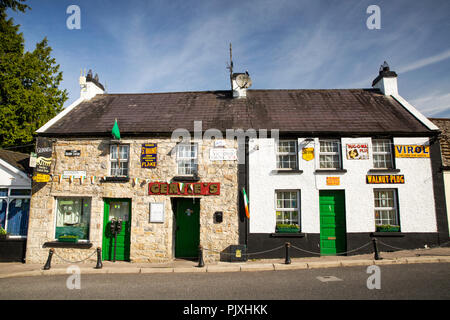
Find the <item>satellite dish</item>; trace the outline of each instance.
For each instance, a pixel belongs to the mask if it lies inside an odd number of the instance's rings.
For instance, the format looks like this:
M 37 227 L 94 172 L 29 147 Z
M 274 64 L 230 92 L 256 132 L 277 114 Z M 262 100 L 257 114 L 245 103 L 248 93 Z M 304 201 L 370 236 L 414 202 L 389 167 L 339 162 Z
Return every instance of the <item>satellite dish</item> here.
M 249 88 L 252 84 L 252 82 L 248 74 L 239 74 L 238 76 L 237 74 L 236 81 L 237 85 L 241 88 Z

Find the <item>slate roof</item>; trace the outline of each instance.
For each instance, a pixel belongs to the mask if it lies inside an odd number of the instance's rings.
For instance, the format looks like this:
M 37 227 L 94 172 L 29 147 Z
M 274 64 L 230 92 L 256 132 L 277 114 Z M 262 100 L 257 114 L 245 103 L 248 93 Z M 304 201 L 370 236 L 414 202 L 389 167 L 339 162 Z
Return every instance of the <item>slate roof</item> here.
M 1 149 L 0 150 L 0 159 L 1 159 L 18 169 L 25 173 L 31 174 L 33 169 L 29 167 L 29 160 L 30 156 L 31 155 L 22 153 Z
M 424 134 L 432 132 L 412 115 L 394 99 L 381 93 L 378 89 L 325 89 L 321 90 L 247 90 L 247 98 L 233 99 L 230 91 L 177 92 L 167 93 L 121 94 L 102 94 L 80 104 L 45 131 L 42 135 L 55 136 L 83 135 L 90 136 L 110 136 L 114 121 L 117 117 L 121 136 L 164 133 L 169 133 L 178 128 L 184 128 L 192 132 L 194 128 L 194 121 L 202 121 L 203 130 L 214 128 L 223 132 L 227 129 L 279 129 L 281 133 L 331 133 L 342 134 L 355 133 L 378 134 L 383 133 Z
M 442 132 L 439 139 L 440 141 L 442 158 L 443 166 L 450 166 L 450 119 L 446 118 L 432 118 L 428 119 L 431 120 Z

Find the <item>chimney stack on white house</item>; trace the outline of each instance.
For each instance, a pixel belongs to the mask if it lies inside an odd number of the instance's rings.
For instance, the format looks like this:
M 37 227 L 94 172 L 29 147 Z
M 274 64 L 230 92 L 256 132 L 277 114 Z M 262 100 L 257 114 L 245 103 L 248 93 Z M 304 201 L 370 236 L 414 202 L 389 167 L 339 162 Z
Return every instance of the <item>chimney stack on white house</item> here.
M 389 66 L 386 61 L 380 66 L 379 75 L 374 79 L 372 83 L 372 87 L 380 89 L 383 94 L 397 96 L 398 94 L 397 75 L 394 71 L 390 71 Z
M 85 100 L 89 100 L 93 97 L 98 94 L 103 94 L 105 90 L 104 87 L 99 81 L 98 75 L 96 74 L 94 78 L 92 75 L 92 70 L 89 70 L 88 74 L 86 75 L 81 74 L 79 79 L 80 89 L 81 89 L 80 96 Z

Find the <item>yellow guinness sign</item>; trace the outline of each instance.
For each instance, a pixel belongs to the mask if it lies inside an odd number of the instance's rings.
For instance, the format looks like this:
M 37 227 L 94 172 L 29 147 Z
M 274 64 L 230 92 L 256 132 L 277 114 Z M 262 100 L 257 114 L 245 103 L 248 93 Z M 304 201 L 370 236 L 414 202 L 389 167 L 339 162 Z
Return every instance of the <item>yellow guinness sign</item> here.
M 314 148 L 303 148 L 302 151 L 302 158 L 307 161 L 314 159 Z

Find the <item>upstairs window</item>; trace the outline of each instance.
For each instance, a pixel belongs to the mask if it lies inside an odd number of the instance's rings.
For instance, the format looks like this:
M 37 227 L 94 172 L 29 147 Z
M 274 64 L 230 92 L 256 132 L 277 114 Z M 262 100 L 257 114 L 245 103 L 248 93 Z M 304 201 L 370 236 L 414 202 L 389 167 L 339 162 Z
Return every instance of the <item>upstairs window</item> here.
M 320 139 L 319 142 L 320 146 L 319 151 L 319 160 L 321 169 L 341 169 L 340 140 L 336 139 Z
M 178 175 L 197 175 L 197 168 L 198 146 L 195 142 L 190 144 L 179 144 L 177 147 L 177 159 Z
M 128 177 L 129 151 L 129 145 L 110 145 L 110 153 L 111 173 L 110 171 L 111 176 L 123 176 Z
M 276 161 L 277 169 L 297 169 L 297 141 L 294 140 L 290 141 L 278 141 L 277 148 L 276 157 Z
M 372 139 L 373 153 L 373 162 L 374 168 L 379 169 L 393 169 L 392 143 L 390 139 Z

